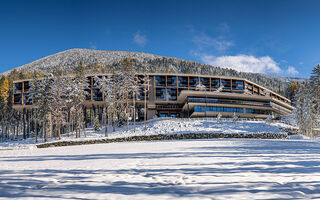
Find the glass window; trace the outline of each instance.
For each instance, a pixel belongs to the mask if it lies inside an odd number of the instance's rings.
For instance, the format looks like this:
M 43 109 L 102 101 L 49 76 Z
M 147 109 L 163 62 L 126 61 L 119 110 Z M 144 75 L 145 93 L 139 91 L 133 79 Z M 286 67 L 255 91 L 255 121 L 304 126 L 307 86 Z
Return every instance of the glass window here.
M 211 88 L 214 89 L 218 89 L 220 87 L 220 83 L 219 79 L 211 79 Z
M 14 93 L 22 93 L 22 83 L 15 83 L 14 86 Z
M 235 90 L 242 90 L 240 91 L 244 90 L 244 86 L 243 88 L 244 84 L 243 86 L 243 81 L 239 81 L 233 80 L 232 83 L 232 89 Z
M 160 113 L 160 115 L 158 116 L 163 117 L 168 117 L 168 114 L 166 113 Z
M 200 81 L 202 84 L 203 85 L 207 88 L 205 89 L 209 89 L 210 87 L 210 79 L 208 78 L 200 78 Z
M 272 113 L 268 110 L 254 109 L 247 108 L 246 111 L 246 113 L 251 114 L 264 114 L 267 115 Z
M 176 76 L 167 76 L 167 87 L 176 87 L 177 85 L 177 83 Z
M 22 104 L 22 95 L 20 94 L 14 94 L 14 104 Z
M 223 85 L 223 89 L 228 90 L 232 89 L 231 88 L 231 80 L 226 79 L 222 79 L 221 82 L 222 87 Z
M 174 118 L 178 117 L 178 114 L 176 113 L 172 113 L 171 112 L 170 117 Z
M 102 92 L 98 89 L 93 89 L 92 93 L 93 91 L 93 99 L 96 101 L 102 101 L 103 100 L 102 96 Z
M 178 86 L 180 87 L 187 88 L 188 86 L 188 77 L 178 77 Z
M 189 87 L 197 87 L 197 86 L 199 82 L 199 78 L 197 77 L 189 77 Z
M 175 89 L 167 89 L 167 100 L 172 101 L 176 101 L 177 99 L 177 90 Z
M 145 99 L 145 95 L 146 97 L 146 100 L 148 100 L 148 91 L 146 91 L 146 95 L 145 94 L 144 92 L 144 88 L 139 88 L 137 96 L 138 100 L 144 100 Z
M 166 81 L 165 76 L 155 76 L 155 86 L 161 87 L 165 87 L 166 85 Z
M 30 86 L 29 82 L 24 82 L 24 92 L 29 92 Z
M 204 106 L 194 106 L 194 112 L 204 112 L 205 108 L 204 110 Z
M 159 100 L 165 100 L 165 89 L 160 88 L 156 88 L 156 99 Z

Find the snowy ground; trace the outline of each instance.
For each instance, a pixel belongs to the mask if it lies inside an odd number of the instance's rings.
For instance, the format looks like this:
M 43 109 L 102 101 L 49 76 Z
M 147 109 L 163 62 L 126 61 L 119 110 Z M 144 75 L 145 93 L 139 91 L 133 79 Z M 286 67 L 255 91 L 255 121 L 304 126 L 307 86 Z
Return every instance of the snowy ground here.
M 313 199 L 320 198 L 320 143 L 309 140 L 296 136 L 296 139 L 286 140 L 231 139 L 190 140 L 180 141 L 140 142 L 102 144 L 38 149 L 0 150 L 0 199 L 124 199 L 220 199 Z
M 230 120 L 225 119 L 221 122 L 217 122 L 217 120 L 213 118 L 204 119 L 157 119 L 149 121 L 147 125 L 147 129 L 144 128 L 144 123 L 137 123 L 136 132 L 133 132 L 133 125 L 131 125 L 128 132 L 126 132 L 126 125 L 120 128 L 116 128 L 116 132 L 112 132 L 111 125 L 109 129 L 109 134 L 108 138 L 117 138 L 135 136 L 142 135 L 173 134 L 196 133 L 223 133 L 227 134 L 242 133 L 248 133 L 252 134 L 259 133 L 285 133 L 278 127 L 286 128 L 287 125 L 279 123 L 267 124 L 263 121 L 241 121 L 234 123 Z M 105 138 L 105 130 L 103 129 L 97 132 L 92 129 L 91 127 L 86 130 L 87 137 L 85 139 L 82 132 L 82 138 L 75 138 L 73 133 L 68 135 L 66 134 L 62 136 L 62 140 L 90 140 L 100 138 Z M 12 141 L 4 143 L 0 143 L 0 149 L 35 148 L 35 139 L 31 138 L 27 140 L 16 141 Z M 54 137 L 48 140 L 50 141 L 54 141 Z M 43 141 L 40 137 L 39 141 L 42 142 Z

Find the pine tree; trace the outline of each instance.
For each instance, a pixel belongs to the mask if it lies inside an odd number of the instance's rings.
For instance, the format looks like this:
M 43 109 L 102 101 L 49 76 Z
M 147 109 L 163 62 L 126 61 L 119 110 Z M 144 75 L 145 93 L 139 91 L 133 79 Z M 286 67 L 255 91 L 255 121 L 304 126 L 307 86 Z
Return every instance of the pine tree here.
M 94 131 L 100 131 L 101 130 L 100 126 L 100 122 L 99 121 L 98 116 L 96 116 L 94 122 Z

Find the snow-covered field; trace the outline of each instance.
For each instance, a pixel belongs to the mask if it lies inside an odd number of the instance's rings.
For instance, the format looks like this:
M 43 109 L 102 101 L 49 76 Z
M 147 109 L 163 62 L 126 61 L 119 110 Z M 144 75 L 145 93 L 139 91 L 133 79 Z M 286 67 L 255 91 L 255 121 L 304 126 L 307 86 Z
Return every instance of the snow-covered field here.
M 120 128 L 116 128 L 116 132 L 112 132 L 112 127 L 110 126 L 109 130 L 109 134 L 108 138 L 116 138 L 145 135 L 172 134 L 197 133 L 213 133 L 236 134 L 274 133 L 285 133 L 278 128 L 282 127 L 286 128 L 287 125 L 279 123 L 267 124 L 263 121 L 241 121 L 234 123 L 230 120 L 225 119 L 221 122 L 217 122 L 217 120 L 213 118 L 210 119 L 157 119 L 149 121 L 147 125 L 147 129 L 144 128 L 144 123 L 138 123 L 136 127 L 136 132 L 133 131 L 133 125 L 130 125 L 129 131 L 126 133 L 126 125 Z M 103 129 L 97 132 L 91 128 L 87 128 L 86 131 L 87 137 L 83 137 L 84 133 L 82 132 L 82 138 L 75 138 L 73 134 L 66 134 L 62 136 L 62 140 L 72 141 L 83 140 L 92 140 L 100 138 L 105 138 L 105 130 Z M 35 147 L 35 140 L 31 138 L 27 140 L 17 141 L 14 142 L 12 141 L 4 143 L 0 143 L 0 150 L 3 149 L 32 148 Z M 50 141 L 54 141 L 54 137 L 48 140 Z M 42 138 L 38 140 L 42 143 Z
M 88 145 L 39 149 L 0 150 L 0 199 L 122 199 L 229 199 L 315 199 L 320 198 L 320 143 L 314 141 L 296 137 L 296 139 L 284 140 L 234 139 L 224 139 L 142 142 L 117 143 Z

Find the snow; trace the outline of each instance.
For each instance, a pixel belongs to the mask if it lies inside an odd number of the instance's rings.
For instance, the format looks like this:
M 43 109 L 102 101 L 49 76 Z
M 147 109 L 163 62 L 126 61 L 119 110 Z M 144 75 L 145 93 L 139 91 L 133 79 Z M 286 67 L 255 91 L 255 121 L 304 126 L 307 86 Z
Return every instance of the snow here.
M 17 199 L 123 199 L 226 199 L 313 199 L 320 198 L 320 142 L 312 141 L 297 137 L 290 140 L 232 139 L 220 139 L 198 140 L 142 142 L 114 143 L 50 148 L 44 149 L 30 149 L 0 150 L 0 199 L 12 198 Z
M 144 135 L 173 134 L 196 133 L 213 133 L 236 134 L 249 134 L 264 133 L 287 134 L 280 129 L 288 126 L 281 123 L 267 124 L 263 121 L 239 121 L 233 124 L 232 119 L 222 119 L 219 123 L 216 118 L 198 119 L 166 118 L 159 118 L 148 121 L 146 130 L 144 126 L 144 122 L 140 122 L 136 124 L 136 132 L 133 131 L 133 125 L 131 124 L 128 132 L 126 132 L 126 126 L 119 128 L 117 127 L 115 132 L 112 132 L 112 128 L 110 124 L 108 138 L 119 138 Z M 93 140 L 101 138 L 105 138 L 105 131 L 104 127 L 101 131 L 94 131 L 92 127 L 86 129 L 87 138 L 82 131 L 81 138 L 76 138 L 73 133 L 62 135 L 62 140 L 65 141 Z M 34 139 L 29 139 L 12 142 L 0 143 L 0 150 L 2 149 L 35 148 L 35 144 Z M 49 142 L 55 141 L 54 138 L 48 138 Z M 43 141 L 40 137 L 39 142 Z

